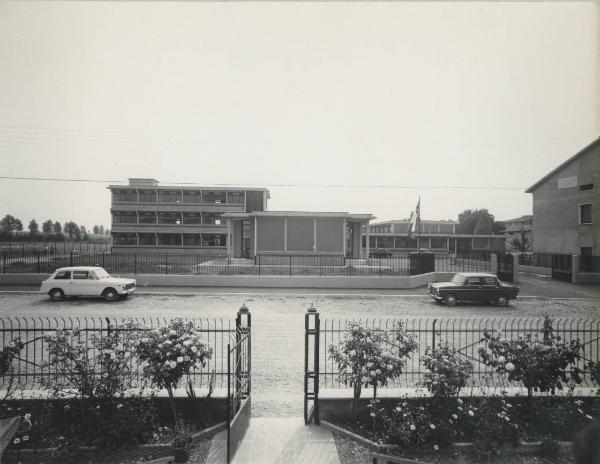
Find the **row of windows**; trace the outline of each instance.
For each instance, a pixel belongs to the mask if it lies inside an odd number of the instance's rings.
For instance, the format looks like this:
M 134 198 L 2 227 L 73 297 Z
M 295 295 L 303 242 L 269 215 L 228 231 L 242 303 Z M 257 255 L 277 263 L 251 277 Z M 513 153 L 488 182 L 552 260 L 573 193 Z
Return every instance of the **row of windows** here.
M 167 224 L 171 225 L 190 224 L 198 225 L 203 224 L 222 225 L 226 223 L 222 217 L 222 213 L 206 213 L 152 212 L 115 212 L 113 215 L 113 224 Z
M 121 202 L 164 203 L 201 203 L 224 204 L 244 204 L 244 191 L 238 191 L 227 192 L 221 191 L 211 191 L 151 190 L 113 190 L 113 200 L 117 202 Z
M 381 248 L 412 249 L 417 247 L 417 237 L 381 237 L 369 236 L 369 248 Z M 421 237 L 421 247 L 440 249 L 448 249 L 448 243 L 446 238 L 436 237 Z M 362 236 L 362 246 L 366 248 L 366 237 Z
M 421 223 L 421 233 L 426 234 L 454 234 L 454 226 L 450 224 L 427 224 Z M 369 226 L 370 233 L 392 233 L 391 224 L 376 224 Z M 404 224 L 394 224 L 394 233 L 403 233 L 408 232 L 408 223 Z M 363 233 L 366 231 L 363 227 Z
M 176 234 L 160 233 L 156 234 L 152 233 L 113 233 L 113 243 L 116 245 L 134 245 L 157 246 L 165 245 L 168 246 L 226 246 L 226 234 Z

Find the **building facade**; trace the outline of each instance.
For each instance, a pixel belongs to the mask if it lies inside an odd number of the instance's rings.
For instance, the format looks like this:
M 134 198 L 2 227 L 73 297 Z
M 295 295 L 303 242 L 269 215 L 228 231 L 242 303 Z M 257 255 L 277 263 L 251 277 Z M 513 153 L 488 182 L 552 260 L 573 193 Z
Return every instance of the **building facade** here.
M 174 253 L 191 252 L 205 254 L 225 255 L 228 249 L 228 227 L 223 215 L 227 213 L 236 212 L 242 213 L 266 210 L 270 192 L 265 188 L 235 188 L 174 186 L 160 185 L 156 179 L 131 178 L 127 186 L 111 185 L 107 188 L 111 191 L 111 204 L 113 251 Z
M 543 177 L 525 192 L 532 194 L 533 206 L 533 251 L 540 253 L 595 255 L 600 254 L 600 137 Z
M 507 236 L 506 247 L 507 251 L 531 251 L 533 238 L 532 239 L 533 215 L 525 215 L 520 217 L 504 221 L 501 221 L 504 225 L 503 235 Z
M 497 235 L 478 235 L 456 234 L 456 226 L 460 223 L 450 220 L 420 220 L 421 231 L 420 244 L 421 251 L 426 251 L 442 253 L 462 253 L 474 251 L 489 251 L 503 249 L 506 237 Z M 409 220 L 393 220 L 370 225 L 368 231 L 363 227 L 362 248 L 377 249 L 383 249 L 389 251 L 394 255 L 401 255 L 417 250 L 417 237 L 418 233 L 408 234 Z
M 229 255 L 235 258 L 254 258 L 258 256 L 335 256 L 360 259 L 364 257 L 360 239 L 362 227 L 368 225 L 373 216 L 369 214 L 350 214 L 346 212 L 311 212 L 289 211 L 257 211 L 253 212 L 234 212 L 225 214 L 231 236 Z

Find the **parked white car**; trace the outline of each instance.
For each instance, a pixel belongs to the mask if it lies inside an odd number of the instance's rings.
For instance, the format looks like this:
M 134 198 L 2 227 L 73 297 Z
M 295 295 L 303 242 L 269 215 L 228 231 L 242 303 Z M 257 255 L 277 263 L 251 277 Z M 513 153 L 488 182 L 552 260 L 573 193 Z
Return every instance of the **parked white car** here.
M 136 287 L 136 280 L 110 276 L 107 271 L 100 267 L 77 266 L 79 267 L 67 267 L 57 269 L 52 276 L 42 282 L 40 292 L 48 294 L 53 301 L 60 301 L 69 296 L 100 296 L 109 301 L 114 301 L 121 297 L 125 297 L 135 291 Z

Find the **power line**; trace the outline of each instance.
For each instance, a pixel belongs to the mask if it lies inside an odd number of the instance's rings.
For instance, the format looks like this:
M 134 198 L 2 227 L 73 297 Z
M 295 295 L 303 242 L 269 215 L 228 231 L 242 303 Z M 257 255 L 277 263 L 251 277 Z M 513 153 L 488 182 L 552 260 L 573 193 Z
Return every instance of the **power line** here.
M 213 183 L 185 182 L 177 182 L 165 181 L 165 185 L 213 186 L 230 187 L 255 187 L 298 188 L 330 188 L 353 189 L 440 189 L 467 190 L 525 190 L 527 187 L 503 186 L 473 186 L 431 185 L 379 185 L 357 184 L 277 184 L 269 183 L 259 184 Z M 29 177 L 0 176 L 1 180 L 53 181 L 62 182 L 96 183 L 109 184 L 122 184 L 126 181 L 120 180 L 90 179 L 80 178 L 61 178 Z

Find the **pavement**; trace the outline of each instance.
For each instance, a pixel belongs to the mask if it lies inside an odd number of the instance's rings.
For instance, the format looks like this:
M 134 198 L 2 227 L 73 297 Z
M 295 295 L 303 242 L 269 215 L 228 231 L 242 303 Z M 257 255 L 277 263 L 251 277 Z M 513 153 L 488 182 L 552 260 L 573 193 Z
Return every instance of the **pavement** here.
M 233 460 L 233 464 L 269 464 L 273 463 L 302 464 L 308 463 L 331 464 L 336 464 L 340 463 L 333 435 L 328 431 L 316 425 L 305 426 L 302 417 L 253 417 Z M 207 462 L 213 464 L 226 463 L 227 432 L 223 431 L 212 438 Z

